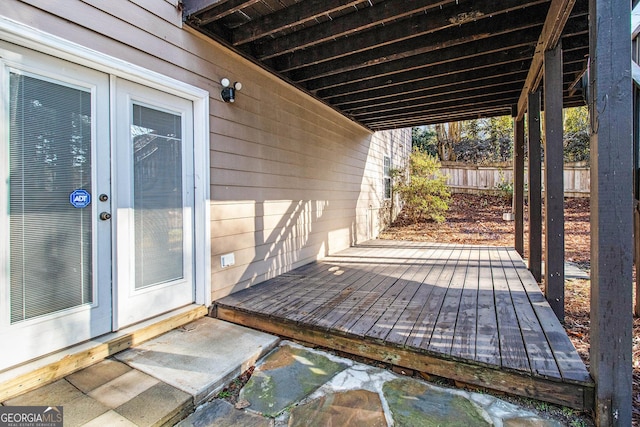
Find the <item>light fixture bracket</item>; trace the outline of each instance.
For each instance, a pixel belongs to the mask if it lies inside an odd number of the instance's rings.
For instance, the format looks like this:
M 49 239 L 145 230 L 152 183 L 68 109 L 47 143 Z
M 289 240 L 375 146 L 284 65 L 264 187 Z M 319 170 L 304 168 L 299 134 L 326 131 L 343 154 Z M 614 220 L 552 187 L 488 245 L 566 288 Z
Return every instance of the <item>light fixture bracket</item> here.
M 235 102 L 235 98 L 236 92 L 242 89 L 242 84 L 239 82 L 234 82 L 232 86 L 230 79 L 224 77 L 221 81 L 222 88 L 221 93 L 221 99 L 227 103 L 231 103 Z

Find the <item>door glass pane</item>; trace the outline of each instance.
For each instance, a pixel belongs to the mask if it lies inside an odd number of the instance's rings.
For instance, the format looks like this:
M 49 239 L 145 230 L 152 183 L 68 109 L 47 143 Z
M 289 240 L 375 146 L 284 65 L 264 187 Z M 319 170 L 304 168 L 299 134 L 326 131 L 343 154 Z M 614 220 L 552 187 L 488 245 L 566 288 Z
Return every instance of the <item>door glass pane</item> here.
M 182 170 L 182 141 L 181 116 L 140 105 L 134 104 L 131 131 L 131 139 L 133 143 L 134 187 L 135 249 L 135 285 L 136 289 L 183 278 L 183 193 Z
M 74 190 L 81 189 L 91 192 L 91 93 L 87 90 L 66 85 L 62 83 L 11 72 L 10 77 L 10 145 L 9 149 L 10 169 L 10 299 L 12 323 L 92 302 L 92 222 L 91 207 L 76 208 L 70 204 L 70 195 Z

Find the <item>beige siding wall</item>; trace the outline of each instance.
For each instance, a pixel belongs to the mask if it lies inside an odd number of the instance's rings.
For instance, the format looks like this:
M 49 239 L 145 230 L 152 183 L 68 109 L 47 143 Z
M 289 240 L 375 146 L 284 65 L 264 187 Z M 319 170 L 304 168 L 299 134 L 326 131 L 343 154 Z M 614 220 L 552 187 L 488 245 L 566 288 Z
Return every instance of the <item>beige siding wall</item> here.
M 383 215 L 380 208 L 384 205 L 382 171 L 383 157 L 388 154 L 397 165 L 410 146 L 410 130 L 373 133 L 338 114 L 333 110 L 194 31 L 182 28 L 176 1 L 127 0 L 69 0 L 62 2 L 46 0 L 5 0 L 5 6 L 0 14 L 71 41 L 198 87 L 210 92 L 210 125 L 211 239 L 212 300 L 279 274 L 360 241 L 377 236 Z M 233 104 L 225 104 L 219 99 L 220 81 L 223 76 L 244 83 Z M 234 253 L 235 265 L 221 269 L 220 256 Z
M 362 193 L 363 197 L 359 200 L 357 213 L 358 217 L 357 223 L 359 235 L 371 238 L 376 238 L 381 230 L 386 227 L 391 219 L 391 200 L 384 200 L 384 188 L 382 174 L 384 157 L 388 156 L 391 160 L 391 168 L 406 168 L 411 149 L 411 129 L 406 128 L 392 131 L 375 133 L 369 148 L 369 160 L 366 167 L 362 184 Z M 398 211 L 400 206 L 397 196 L 394 201 L 394 216 Z

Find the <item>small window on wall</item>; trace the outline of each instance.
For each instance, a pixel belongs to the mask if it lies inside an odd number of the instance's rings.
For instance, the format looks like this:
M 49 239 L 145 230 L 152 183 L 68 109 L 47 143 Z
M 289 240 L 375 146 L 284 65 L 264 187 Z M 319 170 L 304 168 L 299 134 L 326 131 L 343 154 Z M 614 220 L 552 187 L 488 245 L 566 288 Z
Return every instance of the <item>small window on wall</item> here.
M 390 173 L 391 167 L 391 160 L 389 156 L 384 156 L 384 175 L 383 179 L 384 191 L 384 199 L 391 199 L 391 177 Z

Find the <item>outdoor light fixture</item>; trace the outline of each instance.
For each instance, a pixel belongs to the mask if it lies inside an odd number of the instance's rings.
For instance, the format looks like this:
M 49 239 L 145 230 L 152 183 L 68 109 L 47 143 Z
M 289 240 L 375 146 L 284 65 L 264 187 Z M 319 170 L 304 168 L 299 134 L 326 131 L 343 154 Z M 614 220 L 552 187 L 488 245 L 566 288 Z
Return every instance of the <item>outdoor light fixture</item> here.
M 230 80 L 227 78 L 223 78 L 221 81 L 223 88 L 221 92 L 221 97 L 224 102 L 231 103 L 235 102 L 235 92 L 241 90 L 242 86 L 241 82 L 234 82 L 232 86 Z

